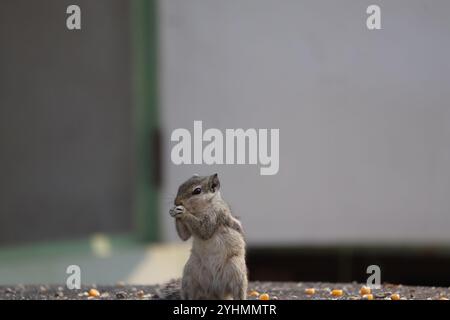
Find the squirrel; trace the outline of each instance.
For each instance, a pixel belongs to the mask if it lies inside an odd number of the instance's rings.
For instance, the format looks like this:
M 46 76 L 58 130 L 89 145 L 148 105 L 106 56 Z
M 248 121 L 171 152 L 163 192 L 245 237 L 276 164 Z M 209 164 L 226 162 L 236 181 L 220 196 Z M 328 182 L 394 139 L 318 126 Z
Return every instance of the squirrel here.
M 180 238 L 185 241 L 193 237 L 192 247 L 190 256 L 184 268 L 181 283 L 180 298 L 184 300 L 211 299 L 246 299 L 248 283 L 245 259 L 245 243 L 242 226 L 239 220 L 233 216 L 229 207 L 220 195 L 220 182 L 217 174 L 209 176 L 202 176 L 194 175 L 180 186 L 174 202 L 174 207 L 170 209 L 170 215 L 175 218 L 175 227 Z M 170 299 L 168 291 L 173 293 L 180 281 L 175 280 L 168 283 L 164 289 L 166 292 L 165 297 Z

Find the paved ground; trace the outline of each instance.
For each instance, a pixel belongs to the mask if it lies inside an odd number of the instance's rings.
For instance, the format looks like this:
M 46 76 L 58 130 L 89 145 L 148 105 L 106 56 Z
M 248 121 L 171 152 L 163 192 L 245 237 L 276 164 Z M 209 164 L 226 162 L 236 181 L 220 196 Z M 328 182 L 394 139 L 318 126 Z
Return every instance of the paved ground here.
M 63 286 L 50 286 L 46 285 L 38 286 L 28 286 L 24 285 L 10 286 L 0 286 L 0 299 L 40 299 L 44 300 L 53 299 L 87 299 L 91 300 L 100 299 L 160 299 L 159 292 L 159 286 L 136 286 L 122 284 L 118 284 L 114 286 L 84 286 L 79 290 L 69 290 Z M 267 293 L 270 299 L 306 299 L 308 300 L 315 299 L 355 300 L 364 299 L 360 293 L 362 285 L 354 283 L 350 284 L 312 283 L 280 282 L 252 282 L 249 286 L 249 291 L 257 291 L 248 299 L 259 299 L 256 293 L 262 294 Z M 374 300 L 391 299 L 392 294 L 398 294 L 400 300 L 412 299 L 433 300 L 443 300 L 450 299 L 450 288 L 434 287 L 417 287 L 387 284 L 383 284 L 382 288 L 372 290 L 372 295 Z M 314 288 L 314 294 L 307 294 L 305 290 L 309 288 Z M 335 291 L 336 297 L 331 293 L 335 289 L 342 290 L 342 296 L 339 291 Z

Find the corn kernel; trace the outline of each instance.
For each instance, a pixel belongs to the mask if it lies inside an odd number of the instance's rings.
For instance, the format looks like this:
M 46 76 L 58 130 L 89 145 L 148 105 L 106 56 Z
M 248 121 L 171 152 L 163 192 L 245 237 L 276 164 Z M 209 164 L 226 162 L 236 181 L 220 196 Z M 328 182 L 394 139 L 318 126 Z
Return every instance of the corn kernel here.
M 100 295 L 99 291 L 93 288 L 91 289 L 90 289 L 88 293 L 90 297 L 99 297 Z
M 440 297 L 439 300 L 450 300 L 448 298 L 444 297 Z
M 360 292 L 361 295 L 371 294 L 371 288 L 366 286 L 362 286 L 364 287 L 361 287 Z
M 269 300 L 269 295 L 266 293 L 262 294 L 259 296 L 260 301 L 261 300 Z
M 372 300 L 374 299 L 373 295 L 369 293 L 370 294 L 365 294 L 363 295 L 363 299 L 368 300 Z
M 305 290 L 305 294 L 310 295 L 314 295 L 315 293 L 315 288 L 308 288 L 306 289 Z
M 392 299 L 390 300 L 400 300 L 400 295 L 398 294 L 392 294 L 390 298 Z
M 260 295 L 259 292 L 258 292 L 254 290 L 250 292 L 249 291 L 249 296 L 254 297 L 258 297 Z
M 331 291 L 331 295 L 336 296 L 342 296 L 343 294 L 343 290 L 337 289 L 335 289 Z

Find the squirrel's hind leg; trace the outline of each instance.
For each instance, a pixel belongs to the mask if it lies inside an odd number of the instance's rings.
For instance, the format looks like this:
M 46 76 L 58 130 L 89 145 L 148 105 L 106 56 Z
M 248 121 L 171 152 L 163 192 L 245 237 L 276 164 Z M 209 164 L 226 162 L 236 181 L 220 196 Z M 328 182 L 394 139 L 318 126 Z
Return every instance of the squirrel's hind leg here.
M 183 275 L 181 283 L 181 300 L 195 300 L 204 299 L 205 293 L 199 282 L 201 276 L 199 273 L 201 269 L 200 267 L 200 263 L 196 257 L 191 255 L 183 270 Z
M 192 275 L 186 274 L 183 277 L 181 287 L 181 299 L 184 300 L 199 300 L 204 299 L 204 293 L 197 280 L 192 277 Z
M 226 266 L 225 265 L 224 274 L 228 284 L 229 291 L 234 301 L 235 300 L 245 300 L 247 297 L 248 282 L 247 275 L 247 271 L 244 259 L 236 257 L 230 259 Z
M 245 281 L 243 281 L 239 284 L 233 287 L 232 296 L 234 301 L 235 300 L 246 300 L 247 296 L 247 281 L 245 278 Z

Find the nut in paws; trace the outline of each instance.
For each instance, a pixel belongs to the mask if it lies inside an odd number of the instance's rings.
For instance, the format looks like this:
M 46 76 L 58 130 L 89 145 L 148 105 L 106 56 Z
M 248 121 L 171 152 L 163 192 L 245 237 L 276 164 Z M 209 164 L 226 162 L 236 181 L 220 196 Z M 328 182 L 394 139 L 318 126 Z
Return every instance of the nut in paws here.
M 170 214 L 173 218 L 174 217 L 178 215 L 183 214 L 185 212 L 185 208 L 182 206 L 176 206 L 171 209 L 170 210 Z

